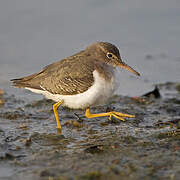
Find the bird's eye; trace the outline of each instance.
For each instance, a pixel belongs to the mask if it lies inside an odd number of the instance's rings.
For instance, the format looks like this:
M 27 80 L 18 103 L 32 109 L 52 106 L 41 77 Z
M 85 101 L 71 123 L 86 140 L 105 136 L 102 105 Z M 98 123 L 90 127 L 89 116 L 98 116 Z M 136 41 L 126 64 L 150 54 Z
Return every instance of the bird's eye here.
M 107 57 L 110 58 L 112 58 L 113 54 L 112 56 L 112 53 L 107 53 Z

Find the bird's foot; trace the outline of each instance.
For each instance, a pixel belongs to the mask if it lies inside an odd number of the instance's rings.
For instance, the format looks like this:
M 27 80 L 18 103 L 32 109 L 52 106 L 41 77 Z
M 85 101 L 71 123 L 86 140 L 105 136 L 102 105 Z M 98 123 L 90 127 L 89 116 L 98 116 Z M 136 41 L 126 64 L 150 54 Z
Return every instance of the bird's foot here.
M 57 135 L 61 135 L 62 133 L 62 128 L 57 128 Z
M 112 121 L 112 117 L 114 117 L 122 121 L 126 121 L 125 120 L 124 118 L 128 117 L 129 118 L 133 118 L 136 116 L 134 115 L 125 114 L 113 111 L 112 112 L 108 112 L 109 114 L 109 120 Z
M 85 116 L 88 118 L 93 118 L 100 117 L 109 116 L 109 120 L 112 120 L 112 117 L 114 117 L 122 121 L 125 121 L 124 117 L 125 118 L 126 117 L 130 118 L 134 118 L 136 116 L 133 115 L 125 114 L 113 111 L 111 112 L 102 113 L 96 114 L 91 114 L 90 110 L 88 107 L 86 110 Z

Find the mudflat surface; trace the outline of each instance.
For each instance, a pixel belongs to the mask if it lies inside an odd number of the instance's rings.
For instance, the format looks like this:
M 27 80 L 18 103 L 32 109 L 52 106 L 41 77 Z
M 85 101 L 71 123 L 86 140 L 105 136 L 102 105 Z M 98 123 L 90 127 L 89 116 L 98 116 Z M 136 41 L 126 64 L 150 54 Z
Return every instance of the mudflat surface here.
M 53 102 L 45 99 L 39 100 L 25 101 L 5 92 L 1 91 L 0 102 L 0 179 L 11 180 L 62 179 L 120 179 L 157 179 L 178 179 L 180 176 L 180 112 L 180 83 L 167 83 L 158 85 L 161 94 L 161 98 L 154 98 L 153 95 L 149 97 L 134 97 L 114 96 L 108 106 L 100 106 L 90 110 L 95 113 L 107 111 L 111 109 L 124 113 L 135 114 L 136 118 L 130 118 L 125 122 L 121 122 L 115 119 L 109 122 L 108 118 L 100 118 L 88 119 L 84 117 L 84 111 L 80 110 L 70 110 L 66 108 L 60 108 L 59 112 L 63 129 L 62 134 L 58 134 L 56 130 L 56 124 L 52 108 Z

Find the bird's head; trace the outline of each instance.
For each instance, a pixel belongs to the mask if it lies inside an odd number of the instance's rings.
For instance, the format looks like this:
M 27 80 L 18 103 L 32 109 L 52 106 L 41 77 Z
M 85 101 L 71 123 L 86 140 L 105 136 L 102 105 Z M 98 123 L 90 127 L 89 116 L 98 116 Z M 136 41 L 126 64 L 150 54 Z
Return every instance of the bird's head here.
M 121 58 L 118 48 L 114 45 L 110 43 L 106 42 L 96 42 L 88 47 L 87 50 L 91 52 L 95 58 L 106 63 L 106 64 L 110 65 L 114 67 L 119 67 L 125 69 L 138 76 L 140 76 L 140 74 L 131 67 L 124 62 L 123 61 Z

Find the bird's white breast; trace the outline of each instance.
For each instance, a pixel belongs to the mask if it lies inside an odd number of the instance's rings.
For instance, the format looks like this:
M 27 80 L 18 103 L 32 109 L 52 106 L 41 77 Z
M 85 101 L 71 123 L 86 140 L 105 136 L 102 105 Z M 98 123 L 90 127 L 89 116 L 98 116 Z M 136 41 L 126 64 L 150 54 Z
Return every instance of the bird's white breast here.
M 63 105 L 74 109 L 83 109 L 92 106 L 105 103 L 108 99 L 110 97 L 111 97 L 114 91 L 115 82 L 114 77 L 115 76 L 112 76 L 111 81 L 108 81 L 99 75 L 98 71 L 95 70 L 93 73 L 94 81 L 93 85 L 86 91 L 82 93 L 74 95 L 67 95 L 51 94 L 50 92 L 46 91 L 38 90 L 30 88 L 25 88 L 32 91 L 32 92 L 39 93 L 40 93 L 44 95 L 49 99 L 51 99 L 57 102 L 61 100 L 65 101 L 64 102 Z

